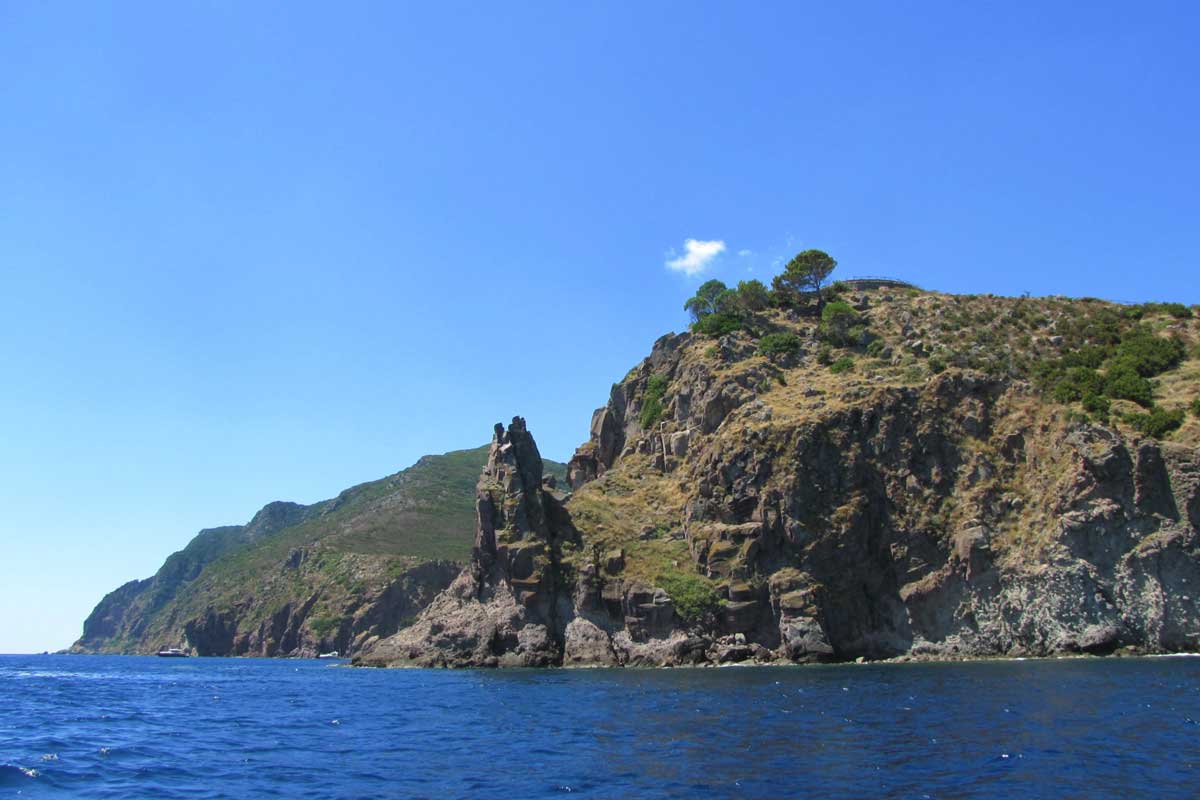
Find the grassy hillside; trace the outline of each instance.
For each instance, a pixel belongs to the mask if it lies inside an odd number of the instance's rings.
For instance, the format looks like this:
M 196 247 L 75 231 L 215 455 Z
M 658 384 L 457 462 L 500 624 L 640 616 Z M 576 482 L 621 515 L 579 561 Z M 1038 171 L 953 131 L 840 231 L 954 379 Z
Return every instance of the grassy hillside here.
M 470 553 L 474 530 L 474 487 L 487 456 L 487 446 L 421 458 L 414 466 L 390 476 L 347 489 L 335 498 L 308 506 L 286 503 L 269 503 L 249 524 L 202 531 L 186 548 L 170 556 L 153 578 L 124 585 L 101 602 L 85 624 L 79 648 L 112 651 L 143 651 L 181 641 L 184 625 L 210 614 L 234 616 L 242 626 L 260 625 L 283 607 L 295 606 L 316 595 L 325 626 L 358 596 L 379 589 L 399 574 L 425 561 L 464 561 Z M 564 477 L 565 465 L 547 461 L 547 471 Z

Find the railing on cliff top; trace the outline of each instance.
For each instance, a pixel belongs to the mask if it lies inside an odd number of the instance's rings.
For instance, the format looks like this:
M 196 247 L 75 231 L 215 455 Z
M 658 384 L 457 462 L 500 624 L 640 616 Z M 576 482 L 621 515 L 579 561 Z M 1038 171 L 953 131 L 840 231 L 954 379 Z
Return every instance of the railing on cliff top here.
M 861 290 L 888 287 L 899 288 L 918 288 L 915 284 L 899 279 L 884 277 L 855 277 L 834 281 L 849 285 Z

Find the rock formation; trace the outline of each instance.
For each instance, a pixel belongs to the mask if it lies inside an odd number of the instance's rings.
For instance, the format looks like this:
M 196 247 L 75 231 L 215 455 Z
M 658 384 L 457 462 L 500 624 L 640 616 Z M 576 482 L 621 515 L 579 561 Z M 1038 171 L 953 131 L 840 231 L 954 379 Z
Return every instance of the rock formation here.
M 478 525 L 474 561 L 411 627 L 365 651 L 359 663 L 377 665 L 673 665 L 703 663 L 1047 655 L 1060 653 L 1165 652 L 1200 649 L 1200 453 L 1193 421 L 1169 442 L 1143 437 L 1118 418 L 1087 421 L 1045 397 L 1018 373 L 971 368 L 970 353 L 944 371 L 914 370 L 928 354 L 948 352 L 934 325 L 917 315 L 926 299 L 905 306 L 878 291 L 855 299 L 885 345 L 863 371 L 834 377 L 822 363 L 815 325 L 778 313 L 771 320 L 805 341 L 799 353 L 778 360 L 761 356 L 745 332 L 710 340 L 687 335 L 663 337 L 593 416 L 590 437 L 567 466 L 572 494 L 564 499 L 542 486 L 535 445 L 519 417 L 506 433 L 499 427 L 477 494 Z M 660 417 L 643 428 L 646 387 L 655 375 L 669 382 Z M 1070 320 L 1047 311 L 1042 325 L 1065 327 Z M 1196 330 L 1179 326 L 1175 332 L 1195 344 Z M 921 336 L 923 356 L 904 344 Z M 1036 348 L 1061 347 L 1044 336 Z M 987 298 L 990 308 L 1016 302 Z
M 522 418 L 516 417 L 507 430 L 498 423 L 476 494 L 477 525 L 471 562 L 408 630 L 377 645 L 366 658 L 372 663 L 402 661 L 418 665 L 451 666 L 548 666 L 562 662 L 565 620 L 570 616 L 570 588 L 564 581 L 562 546 L 578 538 L 562 505 L 545 484 L 541 455 Z

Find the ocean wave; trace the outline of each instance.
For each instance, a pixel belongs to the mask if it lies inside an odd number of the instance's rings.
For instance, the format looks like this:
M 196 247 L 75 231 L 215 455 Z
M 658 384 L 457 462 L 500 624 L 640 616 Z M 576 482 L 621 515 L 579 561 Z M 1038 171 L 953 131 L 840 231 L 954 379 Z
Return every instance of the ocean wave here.
M 0 764 L 0 786 L 10 786 L 23 784 L 40 776 L 40 772 L 36 769 L 23 767 L 10 764 Z

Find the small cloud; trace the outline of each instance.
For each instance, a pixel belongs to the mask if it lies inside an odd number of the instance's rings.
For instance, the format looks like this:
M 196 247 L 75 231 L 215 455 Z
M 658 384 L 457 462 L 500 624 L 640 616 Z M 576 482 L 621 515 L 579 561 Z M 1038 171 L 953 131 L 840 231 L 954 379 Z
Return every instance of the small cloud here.
M 693 239 L 686 239 L 685 244 L 685 255 L 667 260 L 665 266 L 671 270 L 681 272 L 690 277 L 698 274 L 703 271 L 714 258 L 727 249 L 723 240 L 706 241 Z
M 753 255 L 753 251 L 749 249 L 740 249 L 737 254 L 740 257 L 747 257 Z

